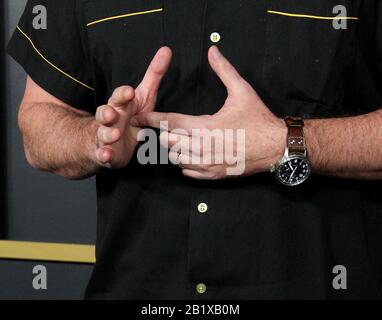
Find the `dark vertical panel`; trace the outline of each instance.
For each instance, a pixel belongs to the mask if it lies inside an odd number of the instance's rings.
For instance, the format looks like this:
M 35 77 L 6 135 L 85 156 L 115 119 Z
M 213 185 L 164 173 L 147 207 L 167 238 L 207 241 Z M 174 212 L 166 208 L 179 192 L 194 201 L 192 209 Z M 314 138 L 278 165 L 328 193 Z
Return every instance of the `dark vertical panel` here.
M 5 217 L 6 219 L 5 186 L 5 145 L 6 141 L 5 122 L 5 92 L 6 94 L 5 85 L 5 22 L 5 18 L 4 1 L 0 1 L 0 67 L 0 238 L 5 238 L 6 234 L 5 226 L 6 224 Z

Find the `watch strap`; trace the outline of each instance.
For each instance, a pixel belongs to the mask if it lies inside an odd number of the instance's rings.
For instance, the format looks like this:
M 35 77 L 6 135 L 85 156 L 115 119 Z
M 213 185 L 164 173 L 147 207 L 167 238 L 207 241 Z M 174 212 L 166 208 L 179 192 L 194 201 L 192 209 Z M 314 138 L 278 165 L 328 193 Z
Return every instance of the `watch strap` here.
M 306 152 L 306 148 L 304 135 L 303 131 L 304 123 L 303 119 L 298 117 L 286 117 L 285 120 L 286 125 L 288 129 L 287 140 L 287 146 L 289 153 L 296 154 L 294 153 L 305 154 Z

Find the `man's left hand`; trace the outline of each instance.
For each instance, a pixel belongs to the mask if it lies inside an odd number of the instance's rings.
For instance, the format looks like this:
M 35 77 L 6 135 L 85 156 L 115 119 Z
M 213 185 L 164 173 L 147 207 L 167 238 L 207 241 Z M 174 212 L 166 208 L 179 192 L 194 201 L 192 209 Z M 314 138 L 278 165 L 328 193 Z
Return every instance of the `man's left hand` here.
M 227 170 L 235 164 L 224 161 L 213 161 L 223 156 L 217 153 L 227 152 L 227 141 L 215 141 L 211 144 L 193 143 L 196 139 L 202 139 L 210 132 L 221 130 L 223 139 L 228 139 L 224 133 L 228 130 L 235 133 L 240 130 L 245 133 L 245 141 L 241 147 L 239 141 L 234 142 L 232 148 L 235 155 L 245 150 L 244 165 L 240 175 L 250 175 L 260 172 L 269 171 L 271 165 L 275 164 L 281 157 L 285 148 L 286 140 L 286 127 L 283 120 L 276 117 L 263 102 L 248 82 L 244 80 L 230 63 L 221 53 L 215 45 L 209 49 L 208 58 L 211 66 L 226 87 L 228 95 L 225 103 L 217 113 L 210 115 L 193 116 L 176 113 L 147 112 L 139 114 L 131 120 L 132 126 L 160 128 L 166 121 L 169 125 L 159 138 L 162 145 L 170 149 L 169 156 L 171 162 L 179 162 L 185 176 L 197 179 L 222 179 L 228 177 Z M 182 146 L 181 153 L 176 152 L 171 148 L 180 142 Z M 207 154 L 212 161 L 208 163 L 202 160 Z M 213 148 L 220 142 L 225 148 Z M 199 136 L 194 132 L 200 132 Z

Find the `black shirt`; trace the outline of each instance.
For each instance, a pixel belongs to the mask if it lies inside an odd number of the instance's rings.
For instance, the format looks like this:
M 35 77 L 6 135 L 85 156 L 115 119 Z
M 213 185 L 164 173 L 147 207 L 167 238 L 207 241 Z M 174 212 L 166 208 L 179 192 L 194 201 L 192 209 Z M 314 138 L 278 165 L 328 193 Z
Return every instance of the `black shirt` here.
M 208 64 L 207 49 L 213 44 L 210 35 L 216 31 L 220 36 L 218 46 L 246 80 L 254 87 L 270 109 L 278 116 L 292 115 L 313 118 L 346 116 L 369 112 L 382 107 L 382 2 L 377 0 L 256 0 L 65 0 L 30 0 L 9 46 L 9 52 L 38 84 L 53 95 L 74 107 L 94 112 L 97 106 L 104 104 L 117 86 L 139 84 L 151 59 L 163 44 L 171 47 L 174 55 L 170 69 L 160 88 L 157 110 L 194 114 L 212 114 L 218 110 L 226 98 L 225 89 Z M 382 218 L 381 183 L 312 176 L 302 187 L 288 188 L 278 185 L 270 172 L 244 178 L 220 181 L 196 181 L 183 177 L 179 168 L 171 165 L 139 165 L 135 158 L 122 170 L 106 170 L 97 175 L 98 221 L 96 254 L 97 262 L 86 293 L 86 298 L 217 299 L 319 298 L 380 298 L 382 293 Z M 48 30 L 34 30 L 32 8 L 37 5 L 46 5 L 48 14 Z M 335 290 L 332 285 L 333 267 L 342 264 L 347 270 L 347 290 Z M 343 4 L 347 10 L 347 29 L 336 30 L 333 26 L 333 8 Z

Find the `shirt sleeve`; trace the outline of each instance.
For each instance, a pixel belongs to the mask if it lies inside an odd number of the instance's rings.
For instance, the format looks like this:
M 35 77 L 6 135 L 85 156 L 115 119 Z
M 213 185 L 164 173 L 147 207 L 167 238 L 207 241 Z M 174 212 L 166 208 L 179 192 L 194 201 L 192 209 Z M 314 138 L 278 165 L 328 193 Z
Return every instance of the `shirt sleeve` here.
M 78 20 L 76 5 L 76 0 L 28 0 L 24 12 L 8 45 L 7 51 L 24 69 L 29 76 L 40 86 L 55 97 L 76 108 L 89 111 L 94 110 L 94 91 L 90 65 L 82 39 L 81 30 Z M 41 28 L 41 18 L 44 18 L 44 11 L 37 10 L 42 7 L 46 8 L 47 28 Z

